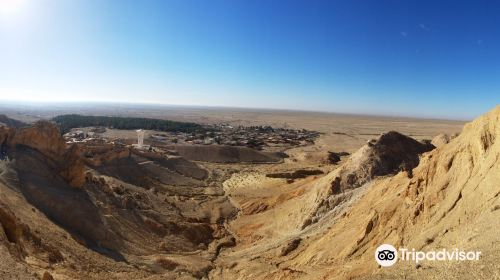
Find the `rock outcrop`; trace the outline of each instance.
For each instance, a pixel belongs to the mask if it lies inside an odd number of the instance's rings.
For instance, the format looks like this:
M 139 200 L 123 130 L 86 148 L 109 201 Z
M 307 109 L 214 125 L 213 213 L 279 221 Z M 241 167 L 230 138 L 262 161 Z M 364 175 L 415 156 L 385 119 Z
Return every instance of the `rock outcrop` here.
M 347 156 L 350 154 L 346 152 L 333 152 L 329 151 L 328 153 L 327 162 L 331 164 L 337 164 L 341 159 L 341 157 Z
M 291 172 L 286 172 L 274 173 L 266 174 L 266 177 L 273 178 L 282 178 L 292 180 L 305 178 L 311 176 L 324 174 L 325 173 L 321 170 L 313 169 L 315 170 L 302 169 L 301 169 Z
M 59 131 L 56 125 L 47 121 L 39 121 L 32 126 L 13 130 L 13 134 L 10 138 L 9 144 L 12 148 L 16 148 L 18 146 L 25 146 L 36 150 L 53 160 L 58 160 L 62 156 L 63 156 L 66 150 L 66 144 Z
M 8 150 L 7 141 L 10 133 L 10 129 L 9 128 L 4 126 L 0 126 L 0 160 L 2 160 L 7 157 L 7 148 Z
M 357 188 L 377 176 L 382 176 L 396 173 L 400 171 L 406 171 L 411 172 L 412 169 L 419 164 L 419 155 L 425 152 L 432 150 L 434 146 L 419 142 L 414 139 L 394 131 L 383 134 L 376 140 L 370 140 L 367 144 L 351 155 L 347 162 L 338 169 L 336 175 L 332 181 L 332 194 L 338 194 L 348 189 Z
M 301 238 L 294 238 L 284 245 L 279 251 L 279 256 L 285 256 L 287 255 L 296 249 L 300 244 L 302 240 Z
M 50 122 L 44 121 L 40 121 L 31 126 L 18 129 L 8 129 L 7 138 L 5 145 L 5 149 L 10 151 L 11 154 L 16 152 L 16 150 L 29 148 L 40 152 L 48 160 L 47 164 L 52 165 L 64 179 L 73 187 L 81 187 L 85 181 L 84 176 L 84 166 L 79 149 L 75 144 L 68 149 L 65 142 L 60 133 L 56 125 Z
M 20 221 L 9 206 L 0 201 L 0 244 L 4 244 L 8 248 L 10 255 L 19 260 L 21 260 L 30 255 L 37 255 L 38 257 L 45 258 L 46 261 L 51 264 L 60 262 L 64 260 L 64 258 L 57 248 L 44 243 L 40 237 L 33 233 L 28 225 Z
M 451 139 L 451 137 L 449 135 L 445 134 L 440 134 L 438 135 L 432 139 L 431 144 L 438 148 L 448 143 Z
M 324 193 L 320 195 L 317 209 L 304 223 L 303 228 L 319 220 L 327 212 L 338 206 L 352 197 L 352 191 L 368 183 L 376 177 L 392 175 L 404 170 L 408 176 L 412 177 L 412 169 L 419 164 L 419 158 L 422 153 L 435 149 L 433 145 L 420 142 L 414 139 L 394 131 L 383 134 L 377 139 L 371 140 L 361 148 L 350 156 L 346 162 L 337 169 L 321 179 L 320 185 L 330 183 L 330 188 Z

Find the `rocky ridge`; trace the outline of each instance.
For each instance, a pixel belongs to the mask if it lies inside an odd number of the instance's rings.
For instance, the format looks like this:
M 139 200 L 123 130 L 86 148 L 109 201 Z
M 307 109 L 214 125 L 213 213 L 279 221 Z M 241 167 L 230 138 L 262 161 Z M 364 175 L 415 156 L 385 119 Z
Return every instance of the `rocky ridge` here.
M 177 174 L 182 177 L 191 176 L 203 181 L 207 176 L 207 171 L 190 162 L 178 157 L 170 159 L 149 157 L 135 153 L 125 153 L 117 149 L 118 156 L 109 150 L 96 161 L 83 157 L 85 149 L 76 144 L 68 146 L 55 125 L 49 122 L 41 121 L 32 126 L 20 128 L 0 126 L 0 144 L 2 155 L 0 174 L 0 222 L 2 226 L 0 247 L 8 251 L 14 262 L 20 264 L 20 270 L 15 273 L 43 276 L 46 268 L 56 265 L 61 268 L 51 275 L 57 280 L 61 269 L 72 278 L 81 273 L 90 278 L 116 277 L 121 278 L 119 271 L 135 279 L 138 275 L 168 275 L 172 277 L 197 278 L 204 277 L 211 268 L 211 262 L 223 247 L 232 246 L 231 237 L 224 229 L 223 222 L 234 210 L 231 204 L 216 191 L 212 194 L 205 194 L 195 186 L 189 186 L 176 190 L 155 177 L 145 178 L 156 174 L 147 168 L 143 175 L 145 180 L 155 183 L 146 188 L 120 180 L 119 169 L 106 169 L 106 173 L 101 172 L 100 166 L 114 165 L 118 161 L 127 159 L 135 166 L 151 165 L 157 174 Z M 74 261 L 83 256 L 87 256 L 101 262 L 96 267 L 112 265 L 110 269 L 104 268 L 93 276 L 89 270 L 75 267 L 80 264 Z M 130 272 L 126 267 L 131 264 L 144 267 L 141 271 Z M 180 199 L 177 195 L 189 195 L 191 200 Z M 60 232 L 55 235 L 46 235 L 53 230 Z M 197 258 L 189 259 L 189 254 L 196 254 Z
M 233 223 L 232 228 L 238 241 L 246 243 L 236 246 L 233 252 L 224 252 L 217 264 L 218 269 L 211 271 L 214 279 L 245 279 L 249 277 L 256 279 L 365 279 L 441 279 L 445 278 L 486 279 L 495 279 L 499 277 L 500 267 L 498 263 L 500 240 L 498 234 L 500 223 L 500 188 L 497 183 L 500 179 L 500 107 L 496 108 L 465 126 L 461 134 L 448 143 L 432 150 L 412 141 L 402 140 L 404 144 L 389 147 L 403 147 L 412 153 L 397 152 L 394 158 L 388 159 L 375 150 L 377 141 L 368 143 L 337 169 L 321 178 L 290 187 L 290 193 L 301 190 L 301 194 L 259 212 L 244 215 Z M 481 263 L 455 262 L 423 262 L 417 268 L 413 262 L 399 262 L 389 269 L 380 269 L 374 259 L 373 254 L 376 248 L 383 243 L 425 251 L 443 248 L 482 251 Z M 340 192 L 334 192 L 331 185 L 340 178 Z M 401 140 L 406 138 L 391 133 L 389 138 Z M 249 236 L 259 236 L 258 241 L 253 241 Z M 383 158 L 389 161 L 385 163 L 378 160 Z M 262 224 L 267 219 L 271 225 Z M 364 155 L 378 155 L 373 158 Z M 283 220 L 273 221 L 277 217 Z

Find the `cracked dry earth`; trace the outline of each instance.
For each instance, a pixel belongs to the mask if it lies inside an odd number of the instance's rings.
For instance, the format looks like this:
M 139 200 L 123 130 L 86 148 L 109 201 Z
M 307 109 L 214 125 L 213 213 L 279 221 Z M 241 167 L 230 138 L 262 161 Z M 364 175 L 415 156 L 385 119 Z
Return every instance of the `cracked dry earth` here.
M 0 126 L 0 254 L 0 278 L 5 279 L 403 279 L 500 279 L 500 269 L 500 105 L 467 125 L 457 137 L 440 137 L 433 146 L 429 141 L 419 141 L 394 131 L 389 131 L 366 143 L 335 165 L 323 163 L 307 155 L 319 145 L 286 151 L 291 156 L 280 163 L 222 163 L 212 160 L 194 162 L 171 154 L 147 153 L 128 148 L 98 143 L 68 147 L 53 124 L 41 122 L 31 126 Z M 389 268 L 379 268 L 373 257 L 375 250 L 382 242 L 426 251 L 443 248 L 482 251 L 482 258 L 477 262 L 423 262 L 417 267 L 411 262 L 400 262 Z M 298 170 L 315 170 L 311 172 L 295 172 Z M 294 174 L 308 174 L 296 178 Z

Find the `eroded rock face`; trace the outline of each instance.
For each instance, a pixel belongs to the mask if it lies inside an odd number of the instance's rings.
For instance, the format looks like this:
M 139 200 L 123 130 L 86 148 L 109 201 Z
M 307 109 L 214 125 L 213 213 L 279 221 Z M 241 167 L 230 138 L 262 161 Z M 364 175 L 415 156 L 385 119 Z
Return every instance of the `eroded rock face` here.
M 381 135 L 377 140 L 372 140 L 351 156 L 346 164 L 342 166 L 338 175 L 332 181 L 332 192 L 336 194 L 348 189 L 359 187 L 374 177 L 394 174 L 400 171 L 410 171 L 419 164 L 419 155 L 425 152 L 432 150 L 435 146 L 419 142 L 414 139 L 397 132 L 392 131 Z
M 451 139 L 451 137 L 449 135 L 445 134 L 440 134 L 438 135 L 432 139 L 431 144 L 438 148 L 448 143 Z
M 0 144 L 1 144 L 5 143 L 10 132 L 10 129 L 8 127 L 4 126 L 0 126 Z
M 84 160 L 86 164 L 94 168 L 99 167 L 107 163 L 126 158 L 130 157 L 131 153 L 130 148 L 123 146 L 119 146 L 108 143 L 103 143 L 99 145 L 91 145 L 87 144 L 83 149 Z
M 97 208 L 91 200 L 89 194 L 81 189 L 85 181 L 84 166 L 79 148 L 75 145 L 68 148 L 55 125 L 49 122 L 41 121 L 32 126 L 19 129 L 10 128 L 2 133 L 5 140 L 2 144 L 2 149 L 12 161 L 7 164 L 14 170 L 16 179 L 19 183 L 17 187 L 27 201 L 70 232 L 82 237 L 91 247 L 95 244 L 106 249 L 115 250 L 121 246 L 113 234 L 104 225 Z
M 281 178 L 294 180 L 295 179 L 300 179 L 305 178 L 309 176 L 319 175 L 324 174 L 324 172 L 320 170 L 313 170 L 301 169 L 293 172 L 286 172 L 274 173 L 266 174 L 266 177 L 273 178 Z
M 84 165 L 81 159 L 81 153 L 78 147 L 74 145 L 68 149 L 64 140 L 61 136 L 59 130 L 55 124 L 47 121 L 39 121 L 32 126 L 19 129 L 9 129 L 7 135 L 6 148 L 12 150 L 21 149 L 26 147 L 37 151 L 44 155 L 49 162 L 69 184 L 74 187 L 81 187 L 84 182 Z
M 80 187 L 84 184 L 85 180 L 85 174 L 84 176 L 85 167 L 83 163 L 81 155 L 81 151 L 78 145 L 72 145 L 64 154 L 62 162 L 66 167 L 61 170 L 60 175 L 66 179 L 69 184 L 74 187 Z
M 10 133 L 10 129 L 9 128 L 4 126 L 0 126 L 0 159 L 4 160 L 3 159 L 7 156 L 7 140 Z
M 64 139 L 61 136 L 59 130 L 55 124 L 45 121 L 39 121 L 30 127 L 19 129 L 14 131 L 14 134 L 10 140 L 9 145 L 12 147 L 23 145 L 32 148 L 53 159 L 57 159 L 65 154 L 66 146 Z
M 100 216 L 97 208 L 89 197 L 89 194 L 80 188 L 73 188 L 65 178 L 57 173 L 58 166 L 53 162 L 49 160 L 40 152 L 25 146 L 21 146 L 11 153 L 14 159 L 13 164 L 17 174 L 20 184 L 20 191 L 28 202 L 44 213 L 51 219 L 61 225 L 69 231 L 82 237 L 91 245 L 98 242 L 105 248 L 112 249 L 119 247 L 113 238 L 107 238 L 112 236 L 106 229 Z M 70 167 L 64 170 L 71 170 Z
M 24 259 L 27 255 L 35 255 L 43 259 L 49 263 L 55 263 L 63 261 L 64 258 L 57 248 L 44 243 L 36 234 L 31 231 L 30 227 L 19 220 L 11 209 L 7 205 L 0 201 L 0 243 L 6 245 L 11 255 L 20 260 Z
M 296 249 L 300 244 L 302 240 L 301 238 L 295 238 L 291 240 L 282 247 L 281 248 L 279 252 L 278 256 L 285 256 L 287 255 Z
M 329 151 L 328 153 L 327 162 L 331 164 L 337 164 L 341 159 L 341 157 L 350 155 L 346 152 L 335 152 Z
M 394 131 L 383 134 L 377 139 L 371 140 L 356 152 L 352 154 L 348 160 L 339 168 L 328 175 L 330 184 L 330 188 L 319 202 L 316 210 L 309 219 L 304 222 L 304 228 L 317 221 L 323 217 L 325 213 L 340 205 L 351 198 L 354 190 L 370 182 L 373 178 L 381 176 L 393 175 L 401 171 L 406 171 L 408 177 L 412 177 L 412 171 L 419 163 L 419 156 L 423 153 L 434 149 L 433 145 L 426 143 L 422 143 L 414 139 Z

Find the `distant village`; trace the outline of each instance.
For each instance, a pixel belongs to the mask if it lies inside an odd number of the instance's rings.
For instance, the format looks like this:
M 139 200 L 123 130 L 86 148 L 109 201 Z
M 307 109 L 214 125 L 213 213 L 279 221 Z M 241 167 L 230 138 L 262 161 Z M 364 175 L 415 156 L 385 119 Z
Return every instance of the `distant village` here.
M 138 138 L 144 138 L 144 143 L 152 146 L 159 145 L 183 144 L 200 145 L 215 145 L 244 146 L 259 150 L 272 147 L 281 148 L 310 145 L 319 137 L 320 132 L 305 130 L 299 130 L 284 128 L 275 128 L 268 126 L 240 126 L 234 127 L 228 124 L 218 124 L 207 126 L 205 131 L 185 132 L 162 132 L 150 130 L 144 136 L 144 132 L 137 132 L 142 135 Z M 106 135 L 106 131 L 110 129 L 105 127 L 90 127 L 86 128 L 76 128 L 63 135 L 68 142 L 84 142 L 100 140 L 105 142 L 112 141 L 123 144 L 136 144 L 139 140 L 131 143 L 130 139 L 110 139 Z

